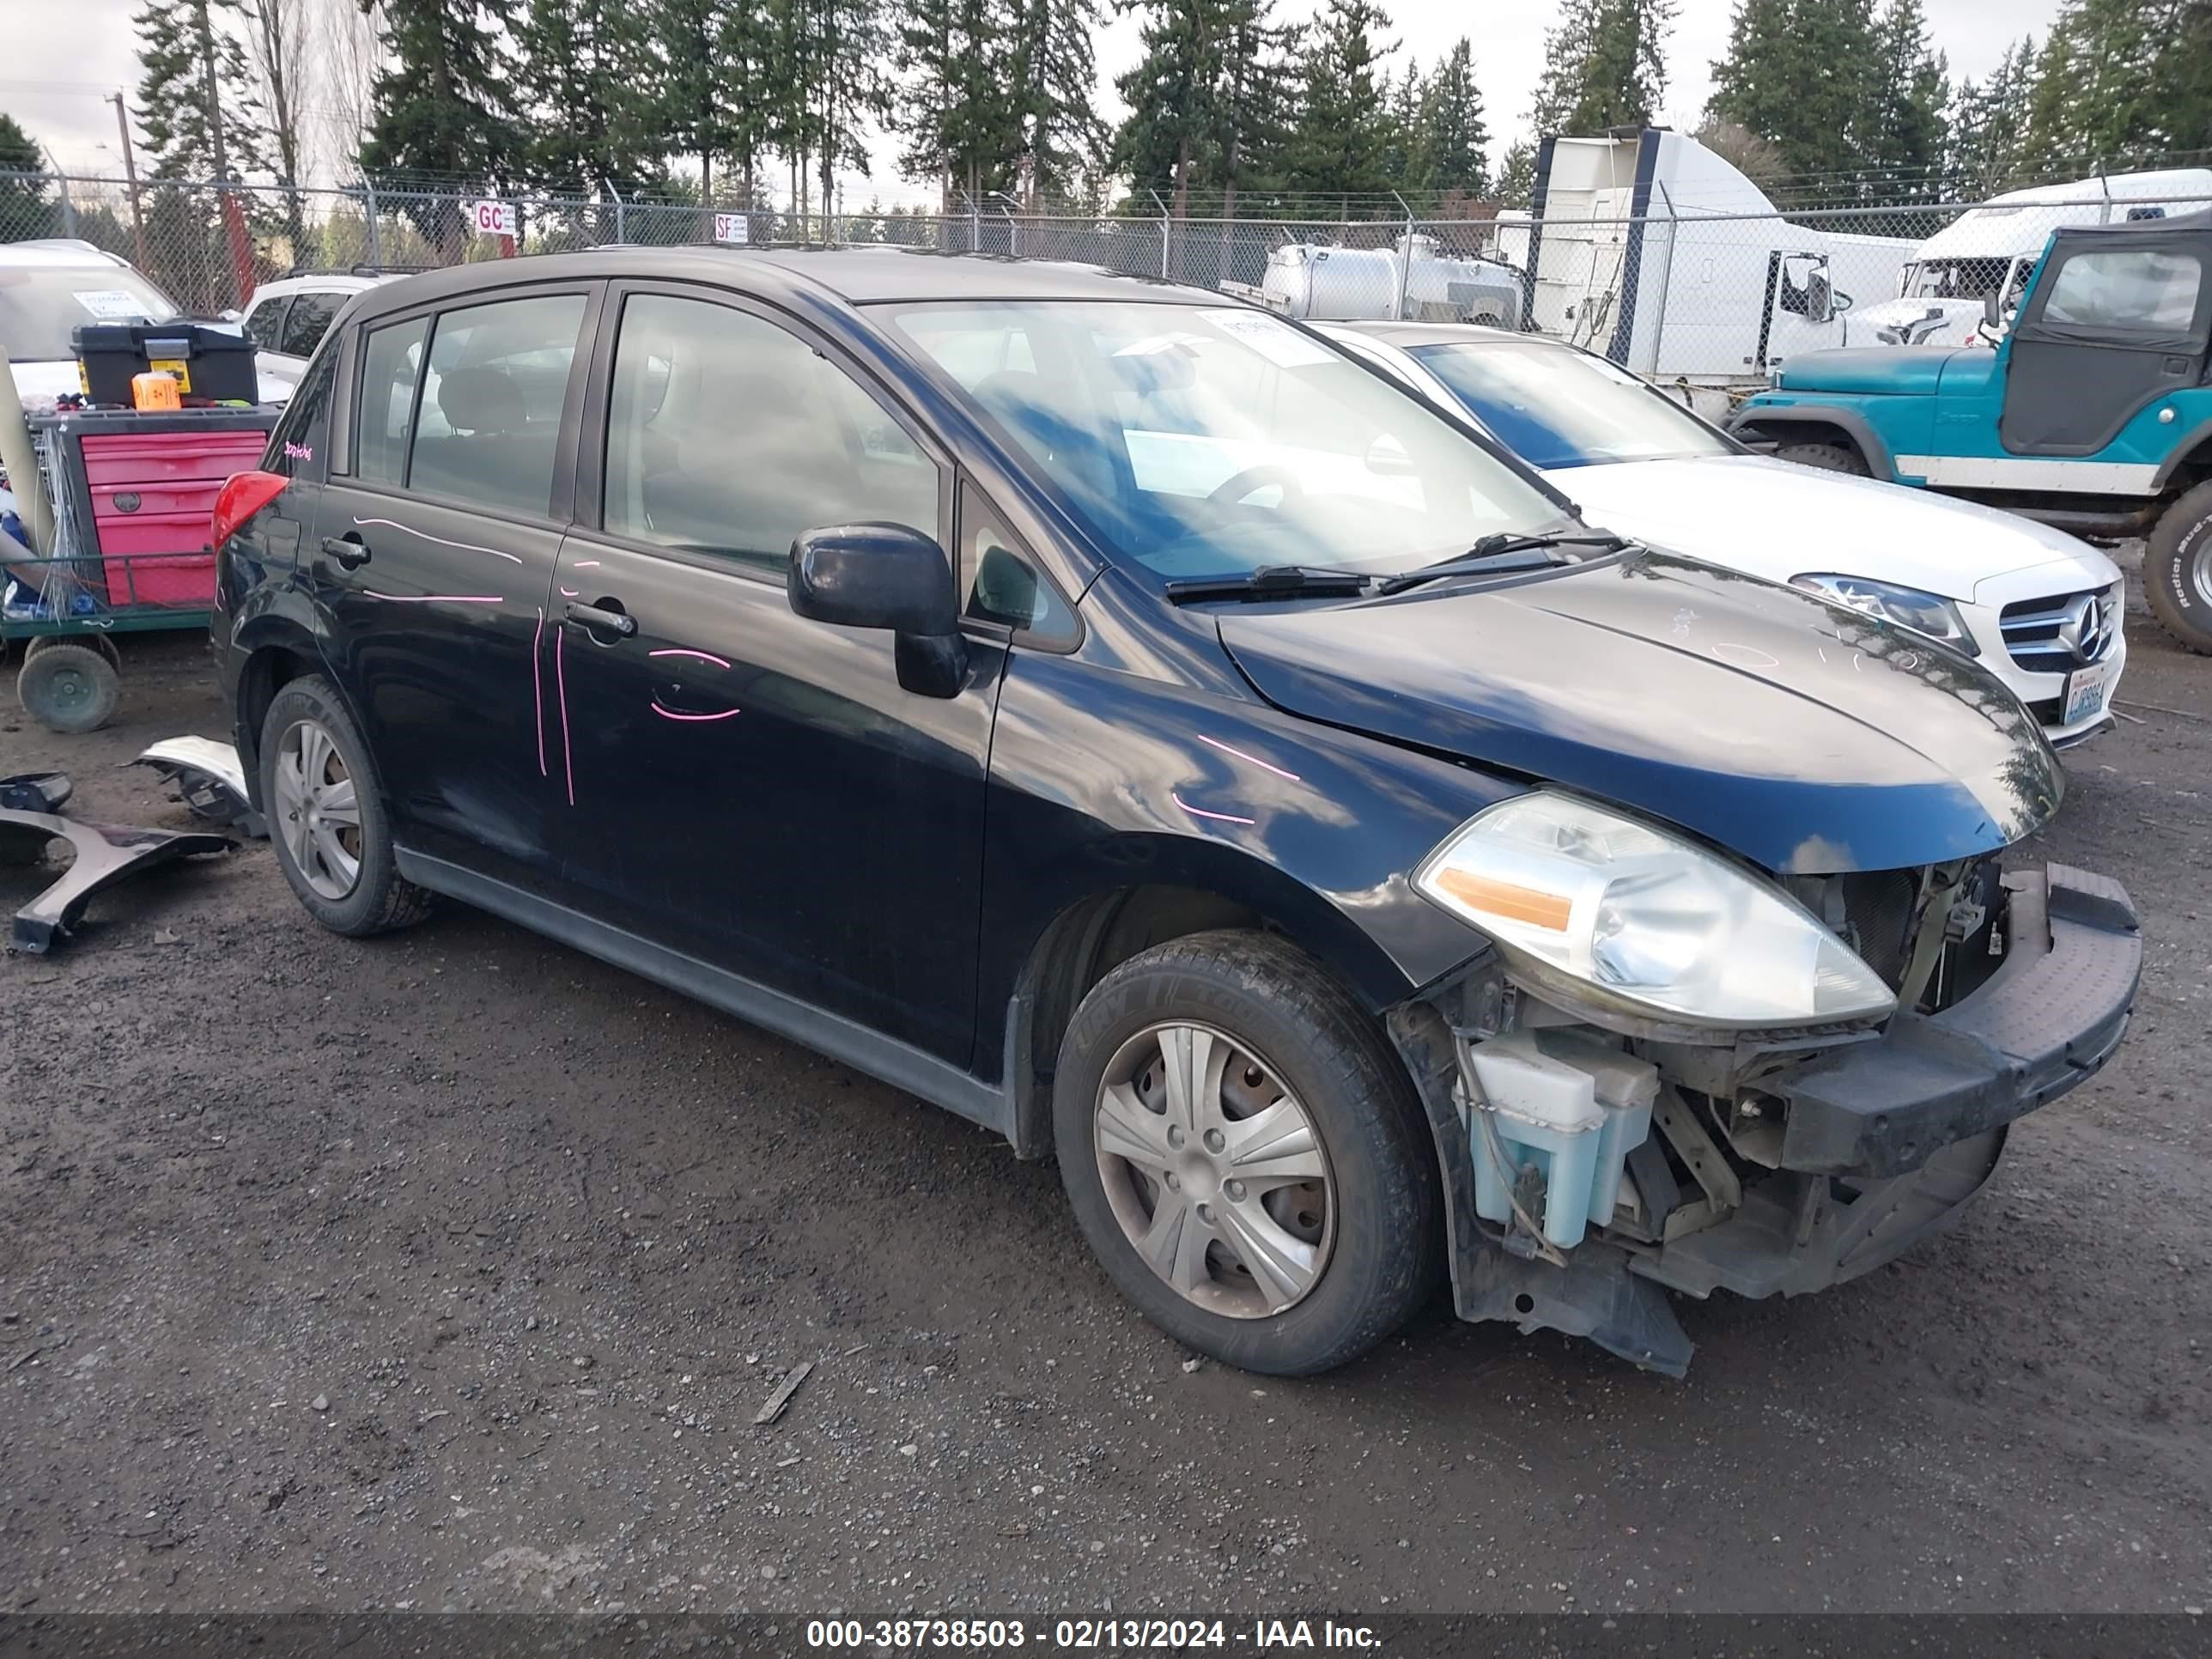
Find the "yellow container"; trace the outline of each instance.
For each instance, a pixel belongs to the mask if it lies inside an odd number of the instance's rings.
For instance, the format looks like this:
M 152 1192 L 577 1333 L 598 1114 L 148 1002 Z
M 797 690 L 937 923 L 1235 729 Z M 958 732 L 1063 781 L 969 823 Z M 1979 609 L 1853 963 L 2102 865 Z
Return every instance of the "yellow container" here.
M 133 405 L 138 410 L 178 410 L 181 409 L 181 392 L 177 378 L 166 371 L 152 370 L 134 374 L 131 380 Z

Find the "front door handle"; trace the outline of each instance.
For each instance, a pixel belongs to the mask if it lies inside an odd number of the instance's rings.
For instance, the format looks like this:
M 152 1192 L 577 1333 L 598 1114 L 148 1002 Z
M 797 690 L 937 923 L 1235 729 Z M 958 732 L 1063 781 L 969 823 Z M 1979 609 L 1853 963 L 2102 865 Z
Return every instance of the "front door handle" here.
M 637 631 L 637 622 L 619 608 L 605 608 L 571 601 L 567 604 L 565 612 L 567 618 L 587 629 L 603 630 L 624 637 L 633 636 Z
M 371 550 L 356 532 L 349 532 L 343 537 L 325 537 L 320 543 L 322 551 L 345 569 L 352 570 L 368 562 L 371 556 Z

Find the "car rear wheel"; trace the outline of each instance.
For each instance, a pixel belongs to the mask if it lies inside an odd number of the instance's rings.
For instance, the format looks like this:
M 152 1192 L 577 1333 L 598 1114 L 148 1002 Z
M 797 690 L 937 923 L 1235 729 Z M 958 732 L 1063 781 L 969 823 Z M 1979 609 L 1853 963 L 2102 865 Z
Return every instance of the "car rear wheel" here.
M 1433 1146 L 1407 1073 L 1376 1026 L 1316 963 L 1278 939 L 1243 932 L 1212 932 L 1169 942 L 1119 964 L 1083 1000 L 1061 1048 L 1054 1103 L 1059 1168 L 1080 1230 L 1109 1275 L 1148 1317 L 1188 1346 L 1244 1369 L 1286 1376 L 1319 1373 L 1350 1360 L 1395 1331 L 1429 1293 L 1439 1260 L 1439 1203 Z
M 1778 459 L 1808 466 L 1860 477 L 1871 477 L 1871 471 L 1863 455 L 1855 447 L 1833 442 L 1821 441 L 1779 445 L 1773 453 Z
M 2212 481 L 2185 493 L 2166 510 L 2148 538 L 2143 568 L 2146 599 L 2154 617 L 2166 633 L 2185 649 L 2199 654 L 2212 654 Z
M 281 869 L 304 907 L 327 929 L 349 936 L 365 936 L 412 924 L 428 912 L 431 895 L 398 875 L 389 825 L 373 759 L 333 688 L 318 675 L 288 681 L 275 697 L 264 720 L 259 749 L 260 797 Z

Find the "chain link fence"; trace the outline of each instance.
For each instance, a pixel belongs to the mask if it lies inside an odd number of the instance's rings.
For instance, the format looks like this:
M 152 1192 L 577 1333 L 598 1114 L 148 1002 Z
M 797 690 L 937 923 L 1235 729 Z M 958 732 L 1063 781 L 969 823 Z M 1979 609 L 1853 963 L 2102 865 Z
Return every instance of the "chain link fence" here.
M 1792 353 L 1826 347 L 1984 343 L 1999 334 L 2051 231 L 2061 226 L 2154 218 L 2212 208 L 2212 198 L 2081 198 L 2079 185 L 2038 200 L 1604 217 L 1555 210 L 1540 217 L 1469 203 L 1461 218 L 1176 218 L 1133 202 L 1096 215 L 1020 213 L 1007 204 L 972 204 L 949 214 L 891 210 L 830 213 L 509 195 L 495 214 L 463 189 L 388 188 L 369 180 L 343 190 L 102 179 L 0 173 L 0 242 L 78 237 L 133 263 L 189 313 L 212 316 L 243 310 L 258 283 L 305 270 L 402 271 L 617 244 L 887 245 L 1083 263 L 1219 289 L 1310 320 L 1471 321 L 1534 332 L 1590 348 L 1651 379 L 1714 386 L 1759 383 Z

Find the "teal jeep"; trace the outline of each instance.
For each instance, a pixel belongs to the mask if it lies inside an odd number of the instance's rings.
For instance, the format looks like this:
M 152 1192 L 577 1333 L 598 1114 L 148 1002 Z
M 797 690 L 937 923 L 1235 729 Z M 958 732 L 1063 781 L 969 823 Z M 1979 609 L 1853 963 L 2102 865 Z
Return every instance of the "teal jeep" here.
M 1789 459 L 1940 491 L 2019 512 L 2100 542 L 2148 535 L 2144 578 L 2148 603 L 2160 624 L 2187 649 L 2212 655 L 2212 379 L 2207 374 L 2212 326 L 2212 211 L 2181 217 L 2058 229 L 2052 236 L 2004 337 L 1988 347 L 1862 349 L 1803 353 L 1787 361 L 1773 387 L 1741 404 L 1729 423 L 1736 436 Z M 1984 330 L 1994 339 L 1999 323 L 1993 299 Z

